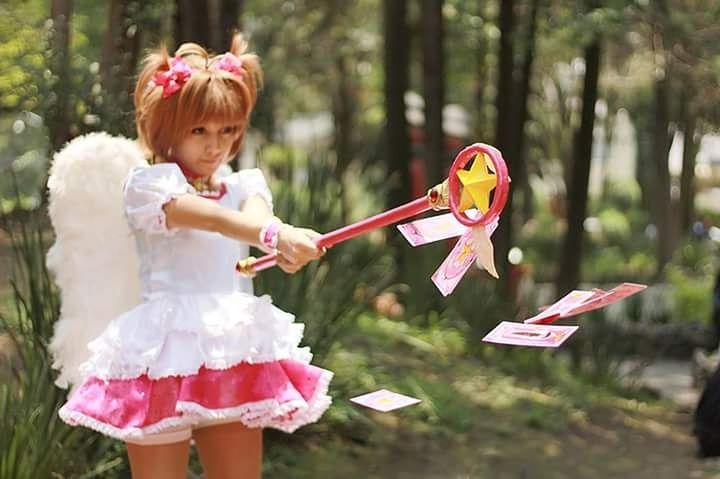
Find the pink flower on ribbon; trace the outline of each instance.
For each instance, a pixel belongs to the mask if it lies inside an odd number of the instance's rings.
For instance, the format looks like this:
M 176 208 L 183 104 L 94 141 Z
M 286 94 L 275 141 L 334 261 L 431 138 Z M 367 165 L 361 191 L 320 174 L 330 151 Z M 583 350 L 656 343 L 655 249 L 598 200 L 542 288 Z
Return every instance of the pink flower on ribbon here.
M 226 71 L 236 75 L 243 76 L 242 61 L 238 57 L 233 54 L 228 52 L 223 55 L 214 65 L 214 69 Z
M 180 90 L 187 80 L 192 74 L 192 70 L 188 64 L 178 55 L 171 60 L 171 68 L 167 71 L 157 72 L 153 79 L 154 86 L 163 86 L 163 98 L 167 98 Z

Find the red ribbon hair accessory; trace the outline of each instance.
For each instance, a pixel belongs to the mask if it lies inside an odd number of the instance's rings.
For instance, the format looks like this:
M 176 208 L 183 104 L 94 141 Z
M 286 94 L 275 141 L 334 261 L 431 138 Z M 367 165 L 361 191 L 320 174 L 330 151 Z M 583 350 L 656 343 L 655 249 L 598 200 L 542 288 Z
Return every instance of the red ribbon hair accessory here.
M 192 69 L 180 56 L 176 56 L 171 61 L 171 65 L 169 71 L 160 71 L 155 74 L 150 86 L 162 86 L 163 90 L 162 98 L 167 98 L 180 90 L 192 74 Z

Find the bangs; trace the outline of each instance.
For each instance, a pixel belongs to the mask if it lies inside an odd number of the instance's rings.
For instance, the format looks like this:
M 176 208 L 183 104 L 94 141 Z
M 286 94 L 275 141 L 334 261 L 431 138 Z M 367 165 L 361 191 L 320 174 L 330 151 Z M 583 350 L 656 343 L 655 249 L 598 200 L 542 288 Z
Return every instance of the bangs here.
M 245 124 L 252 106 L 248 101 L 248 96 L 242 83 L 233 78 L 202 72 L 196 72 L 184 86 L 178 99 L 176 114 L 176 134 L 182 134 L 197 125 L 210 121 L 226 124 L 241 125 Z

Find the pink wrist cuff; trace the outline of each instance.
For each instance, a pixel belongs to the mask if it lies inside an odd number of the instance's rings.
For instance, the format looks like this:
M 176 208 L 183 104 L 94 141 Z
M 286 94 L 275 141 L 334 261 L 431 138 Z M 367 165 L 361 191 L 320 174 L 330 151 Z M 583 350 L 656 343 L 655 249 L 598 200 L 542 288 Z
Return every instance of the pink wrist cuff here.
M 279 232 L 283 224 L 282 222 L 276 219 L 273 219 L 260 230 L 259 236 L 259 240 L 262 245 L 272 250 L 278 249 L 277 248 L 279 237 Z

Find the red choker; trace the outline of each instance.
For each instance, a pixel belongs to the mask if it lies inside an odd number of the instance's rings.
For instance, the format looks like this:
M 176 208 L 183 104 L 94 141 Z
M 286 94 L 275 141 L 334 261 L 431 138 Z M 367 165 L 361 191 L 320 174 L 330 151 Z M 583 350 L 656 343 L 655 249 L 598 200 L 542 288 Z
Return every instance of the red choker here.
M 178 165 L 190 185 L 203 197 L 216 200 L 221 198 L 227 191 L 225 183 L 220 182 L 218 188 L 212 188 L 210 182 L 210 178 L 205 179 L 188 168 L 184 165 L 175 157 L 171 157 L 170 160 Z

